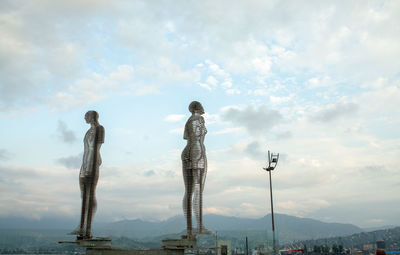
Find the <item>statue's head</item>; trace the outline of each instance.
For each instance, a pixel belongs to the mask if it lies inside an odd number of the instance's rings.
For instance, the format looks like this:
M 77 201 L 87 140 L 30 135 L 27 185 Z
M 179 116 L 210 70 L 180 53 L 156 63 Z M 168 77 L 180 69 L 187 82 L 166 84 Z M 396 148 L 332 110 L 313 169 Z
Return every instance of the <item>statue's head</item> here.
M 90 110 L 92 111 L 88 111 L 85 115 L 85 118 L 86 122 L 90 124 L 92 123 L 96 123 L 98 122 L 98 118 L 99 116 L 97 112 L 93 110 Z
M 192 101 L 189 106 L 189 110 L 191 113 L 195 113 L 196 112 L 200 114 L 204 114 L 204 109 L 201 104 L 200 102 L 196 101 Z

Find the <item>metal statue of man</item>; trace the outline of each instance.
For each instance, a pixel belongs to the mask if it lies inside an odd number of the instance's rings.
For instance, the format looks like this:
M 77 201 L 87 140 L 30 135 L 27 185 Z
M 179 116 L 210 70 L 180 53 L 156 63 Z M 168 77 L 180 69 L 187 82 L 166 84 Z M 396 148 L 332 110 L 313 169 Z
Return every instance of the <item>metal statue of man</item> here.
M 101 159 L 100 150 L 101 145 L 104 143 L 105 131 L 103 126 L 98 123 L 99 114 L 95 111 L 88 111 L 85 115 L 86 122 L 91 125 L 84 138 L 84 151 L 82 165 L 80 170 L 79 179 L 82 201 L 80 226 L 71 234 L 77 234 L 78 239 L 91 239 L 91 226 L 93 217 L 96 211 L 97 205 L 95 191 L 99 176 L 99 167 L 102 163 Z
M 185 124 L 184 135 L 184 139 L 187 140 L 187 144 L 182 153 L 181 157 L 182 161 L 183 175 L 185 187 L 185 192 L 183 200 L 183 209 L 187 224 L 187 235 L 189 239 L 193 236 L 192 229 L 192 208 L 193 208 L 196 216 L 198 231 L 197 233 L 208 233 L 208 231 L 204 228 L 202 220 L 203 194 L 207 170 L 207 163 L 206 152 L 204 144 L 204 139 L 207 132 L 204 119 L 202 116 L 204 114 L 204 110 L 200 102 L 194 101 L 189 104 L 189 110 L 192 114 Z

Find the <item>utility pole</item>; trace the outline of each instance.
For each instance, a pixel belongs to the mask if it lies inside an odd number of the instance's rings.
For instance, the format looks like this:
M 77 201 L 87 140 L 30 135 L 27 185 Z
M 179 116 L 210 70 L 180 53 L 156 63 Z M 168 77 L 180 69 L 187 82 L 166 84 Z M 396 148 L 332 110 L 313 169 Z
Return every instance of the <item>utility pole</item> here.
M 248 244 L 248 238 L 246 235 L 246 239 L 244 240 L 246 240 L 245 245 L 245 255 L 249 255 Z
M 275 168 L 278 162 L 279 157 L 279 153 L 277 154 L 270 153 L 270 151 L 268 151 L 268 166 L 265 168 L 262 169 L 267 170 L 265 171 L 269 172 L 270 196 L 271 209 L 272 227 L 273 247 L 273 255 L 277 255 L 276 239 L 275 234 L 274 214 L 273 207 L 273 200 L 272 189 L 272 185 L 271 170 L 272 172 Z
M 216 253 L 214 254 L 218 255 L 218 233 L 216 230 L 215 238 L 216 246 L 215 244 L 215 249 Z

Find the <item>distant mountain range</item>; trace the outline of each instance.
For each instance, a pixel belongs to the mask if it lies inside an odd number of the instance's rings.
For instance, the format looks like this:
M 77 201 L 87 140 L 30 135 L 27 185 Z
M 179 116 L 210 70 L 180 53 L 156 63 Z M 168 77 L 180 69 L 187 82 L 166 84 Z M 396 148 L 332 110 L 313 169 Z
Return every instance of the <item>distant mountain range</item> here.
M 307 218 L 302 218 L 281 214 L 275 214 L 275 222 L 278 238 L 283 242 L 290 242 L 294 240 L 303 240 L 348 235 L 361 232 L 364 230 L 352 224 L 331 223 L 327 223 Z M 164 237 L 169 234 L 176 234 L 183 233 L 185 226 L 185 219 L 181 216 L 175 216 L 165 221 L 153 222 L 138 220 L 126 220 L 107 224 L 98 230 L 102 234 L 106 234 L 114 236 L 122 236 L 142 240 L 152 240 Z M 204 216 L 203 220 L 207 228 L 213 232 L 217 231 L 220 235 L 228 237 L 258 236 L 264 239 L 271 238 L 271 215 L 269 214 L 261 218 L 255 219 L 244 218 L 224 216 L 220 215 L 209 214 Z
M 364 230 L 352 224 L 327 223 L 312 219 L 306 218 L 302 218 L 281 214 L 275 214 L 275 222 L 277 231 L 277 235 L 281 242 L 291 242 L 295 240 L 302 240 L 322 238 L 350 235 L 356 233 L 363 232 Z M 138 219 L 134 220 L 125 220 L 111 223 L 97 222 L 94 223 L 95 234 L 100 235 L 132 238 L 138 240 L 147 240 L 145 241 L 157 240 L 167 235 L 178 235 L 184 231 L 185 227 L 185 220 L 183 216 L 176 216 L 164 221 L 159 221 L 151 222 Z M 206 227 L 212 231 L 218 231 L 219 235 L 226 236 L 240 237 L 247 236 L 259 236 L 265 239 L 271 236 L 271 215 L 269 214 L 261 218 L 255 219 L 208 214 L 204 216 L 204 220 Z M 67 219 L 47 218 L 39 220 L 15 218 L 0 218 L 0 229 L 64 229 L 70 232 L 76 225 L 76 219 Z
M 47 218 L 39 220 L 26 219 L 13 217 L 14 218 L 0 218 L 0 251 L 9 248 L 31 250 L 40 247 L 47 250 L 56 251 L 67 249 L 75 251 L 73 246 L 62 248 L 56 240 L 72 240 L 75 238 L 66 234 L 76 227 L 76 219 L 67 219 Z M 180 237 L 185 231 L 185 220 L 183 216 L 175 216 L 167 220 L 154 222 L 139 220 L 126 220 L 110 223 L 94 222 L 94 236 L 108 236 L 112 238 L 114 247 L 127 248 L 147 248 L 160 246 L 162 239 Z M 271 231 L 271 215 L 256 219 L 233 217 L 210 214 L 204 216 L 204 223 L 209 230 L 213 231 L 214 235 L 205 236 L 199 243 L 205 244 L 203 247 L 211 247 L 215 241 L 215 235 L 217 231 L 219 240 L 230 240 L 233 247 L 243 248 L 245 236 L 249 237 L 249 247 L 262 247 L 270 244 L 272 238 Z M 309 245 L 318 240 L 337 242 L 342 237 L 354 235 L 352 237 L 364 236 L 365 230 L 351 224 L 327 223 L 307 218 L 302 218 L 281 214 L 275 214 L 275 221 L 277 232 L 277 237 L 281 245 L 287 243 L 298 243 L 302 240 Z

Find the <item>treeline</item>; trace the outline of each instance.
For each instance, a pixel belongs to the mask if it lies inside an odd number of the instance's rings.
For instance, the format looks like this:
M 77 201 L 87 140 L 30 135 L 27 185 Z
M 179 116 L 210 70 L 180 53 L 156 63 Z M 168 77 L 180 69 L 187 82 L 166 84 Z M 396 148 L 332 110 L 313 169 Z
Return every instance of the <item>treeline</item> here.
M 0 254 L 85 254 L 85 248 L 69 245 L 65 246 L 55 247 L 47 247 L 36 248 L 32 247 L 28 248 L 0 248 Z
M 362 250 L 365 244 L 375 244 L 379 240 L 384 240 L 386 248 L 386 250 L 391 250 L 396 251 L 400 250 L 400 227 L 390 229 L 373 231 L 371 232 L 364 232 L 342 237 L 323 238 L 321 239 L 300 241 L 290 244 L 295 247 L 315 247 L 322 252 L 322 247 L 325 247 L 325 252 L 327 247 L 331 248 L 340 246 L 344 249 L 358 249 Z
M 334 244 L 330 247 L 327 245 L 314 245 L 312 251 L 315 253 L 319 253 L 317 254 L 324 253 L 328 253 L 333 252 L 331 253 L 338 254 L 346 252 L 343 246 L 344 245 L 338 244 L 340 245 Z
M 69 244 L 59 244 L 58 241 L 67 240 L 72 241 L 74 237 L 65 235 L 66 231 L 46 230 L 14 230 L 0 229 L 0 254 L 77 254 L 84 253 L 84 248 L 75 245 Z

